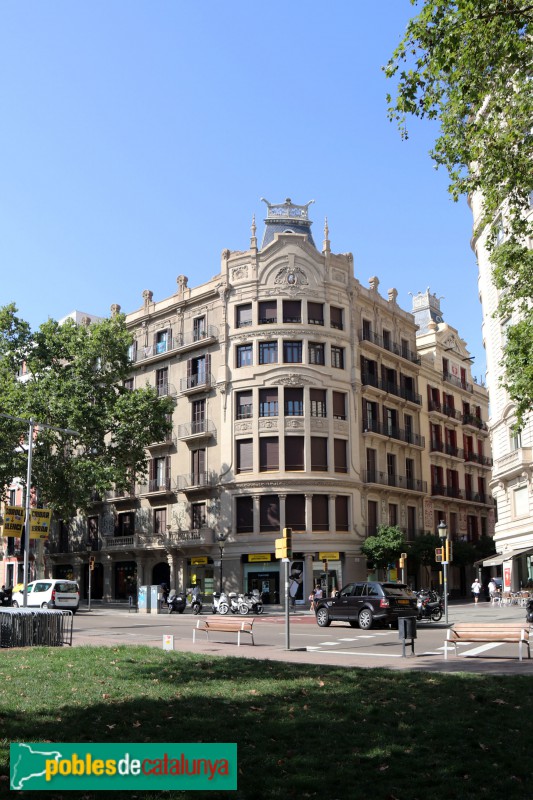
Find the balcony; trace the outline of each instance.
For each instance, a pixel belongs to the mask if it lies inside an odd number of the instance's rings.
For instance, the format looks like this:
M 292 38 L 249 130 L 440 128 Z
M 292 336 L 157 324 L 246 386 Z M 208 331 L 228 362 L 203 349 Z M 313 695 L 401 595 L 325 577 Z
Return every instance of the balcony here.
M 390 352 L 415 364 L 420 364 L 420 358 L 417 353 L 415 353 L 406 347 L 402 346 L 371 331 L 360 330 L 360 341 L 368 341 Z
M 422 396 L 411 390 L 393 383 L 385 381 L 370 373 L 362 373 L 362 384 L 365 386 L 371 386 L 389 394 L 396 396 L 418 405 L 422 404 Z
M 170 432 L 165 438 L 157 442 L 153 442 L 148 445 L 148 449 L 153 450 L 161 448 L 177 447 L 177 438 Z
M 464 450 L 448 443 L 444 443 L 438 440 L 432 440 L 430 446 L 430 452 L 438 452 L 447 456 L 461 460 L 464 460 L 465 457 Z
M 177 393 L 175 386 L 167 382 L 156 385 L 157 396 L 162 397 L 166 397 L 164 396 L 175 397 Z
M 446 417 L 454 421 L 458 422 L 462 421 L 462 414 L 453 407 L 445 404 L 442 404 L 432 400 L 428 400 L 428 409 L 430 413 L 435 413 Z
M 123 550 L 135 547 L 135 535 L 124 536 L 102 537 L 102 550 Z
M 525 470 L 531 468 L 533 461 L 533 448 L 519 448 L 497 459 L 494 464 L 493 479 L 497 478 L 508 480 L 519 475 Z
M 137 488 L 139 488 L 132 484 L 128 490 L 124 490 L 115 488 L 106 491 L 105 495 L 105 499 L 109 501 L 114 503 L 122 501 L 126 502 L 134 499 L 137 495 Z
M 170 477 L 150 479 L 148 483 L 139 485 L 138 489 L 138 493 L 140 496 L 153 495 L 160 495 L 167 494 L 172 492 L 171 481 Z
M 181 491 L 185 493 L 203 490 L 211 488 L 217 485 L 218 481 L 218 475 L 206 472 L 201 472 L 178 476 L 176 483 L 176 490 Z
M 363 483 L 372 483 L 415 492 L 423 493 L 427 493 L 427 482 L 425 481 L 401 475 L 391 475 L 385 472 L 374 470 L 363 470 Z
M 492 468 L 493 464 L 493 459 L 489 457 L 479 454 L 473 451 L 467 451 L 465 455 L 465 459 L 467 462 L 476 463 L 480 465 L 488 468 Z
M 471 414 L 463 414 L 462 417 L 463 426 L 475 428 L 477 430 L 488 432 L 488 426 L 481 418 Z
M 189 351 L 199 347 L 205 347 L 214 343 L 217 341 L 219 334 L 218 328 L 209 324 L 204 330 L 193 330 L 186 333 L 181 336 L 175 348 L 181 353 Z
M 178 439 L 184 441 L 192 441 L 200 439 L 211 438 L 217 433 L 213 422 L 207 419 L 203 419 L 192 422 L 178 425 Z
M 425 446 L 425 437 L 421 435 L 383 423 L 376 421 L 369 421 L 363 424 L 363 433 L 373 433 L 401 441 L 414 446 L 424 448 Z
M 468 392 L 473 393 L 473 388 L 472 384 L 465 381 L 463 381 L 459 378 L 447 372 L 443 372 L 443 380 L 456 386 Z
M 171 531 L 169 535 L 169 543 L 173 546 L 184 548 L 195 548 L 199 546 L 209 546 L 215 544 L 215 531 L 211 528 L 203 527 L 198 529 Z
M 180 393 L 186 395 L 195 393 L 208 391 L 212 388 L 213 380 L 212 376 L 202 372 L 188 376 L 180 380 Z
M 494 501 L 492 497 L 482 492 L 475 492 L 471 490 L 465 490 L 465 499 L 470 502 L 479 503 L 485 505 L 493 505 Z
M 456 499 L 464 499 L 461 491 L 458 487 L 439 484 L 433 484 L 431 488 L 431 496 L 441 496 Z

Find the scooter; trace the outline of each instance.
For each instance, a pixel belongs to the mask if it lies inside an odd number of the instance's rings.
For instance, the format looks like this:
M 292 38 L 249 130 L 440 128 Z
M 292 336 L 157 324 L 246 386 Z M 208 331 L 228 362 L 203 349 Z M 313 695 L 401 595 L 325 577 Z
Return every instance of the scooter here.
M 234 614 L 238 613 L 242 613 L 241 611 L 241 607 L 244 608 L 244 603 L 241 602 L 240 597 L 237 593 L 233 592 L 228 593 L 229 606 L 229 610 Z
M 203 605 L 201 596 L 199 593 L 193 597 L 191 601 L 191 609 L 194 615 L 200 614 L 202 609 Z
M 227 596 L 225 592 L 213 592 L 213 614 L 220 613 L 218 614 L 224 615 L 228 614 L 229 610 L 229 601 Z
M 440 621 L 443 615 L 443 602 L 441 597 L 435 592 L 431 590 L 422 590 L 417 593 L 417 620 L 429 620 L 435 622 Z
M 167 601 L 168 609 L 168 614 L 177 613 L 182 614 L 186 607 L 187 602 L 185 592 L 180 592 L 178 593 L 170 594 Z
M 250 612 L 254 614 L 259 614 L 263 613 L 263 605 L 258 591 L 254 590 L 251 594 L 247 593 L 240 595 L 240 613 L 245 615 Z

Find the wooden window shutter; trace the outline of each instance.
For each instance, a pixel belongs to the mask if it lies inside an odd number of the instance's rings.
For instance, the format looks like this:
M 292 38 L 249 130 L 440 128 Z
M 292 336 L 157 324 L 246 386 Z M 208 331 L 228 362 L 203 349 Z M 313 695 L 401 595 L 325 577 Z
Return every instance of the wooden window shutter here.
M 253 469 L 253 439 L 237 440 L 237 472 L 251 472 Z
M 334 439 L 334 448 L 335 470 L 336 472 L 340 472 L 347 473 L 347 441 L 339 439 Z
M 311 471 L 327 471 L 328 467 L 327 456 L 328 439 L 325 437 L 311 437 Z
M 348 497 L 340 495 L 335 498 L 336 531 L 348 531 L 349 528 L 348 523 Z
M 279 442 L 278 437 L 260 437 L 260 471 L 266 471 L 279 470 Z
M 344 393 L 333 391 L 333 413 L 334 417 L 344 419 L 346 418 L 346 396 Z
M 328 505 L 329 497 L 326 495 L 313 495 L 312 502 L 312 530 L 329 530 L 329 522 Z
M 304 436 L 285 436 L 285 469 L 289 471 L 302 471 L 304 468 Z

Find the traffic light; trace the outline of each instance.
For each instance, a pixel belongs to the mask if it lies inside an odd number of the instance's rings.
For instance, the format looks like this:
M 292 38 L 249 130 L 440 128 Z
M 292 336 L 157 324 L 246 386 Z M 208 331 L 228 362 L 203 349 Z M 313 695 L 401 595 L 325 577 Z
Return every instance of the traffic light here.
M 435 561 L 440 564 L 443 560 L 443 549 L 445 548 L 436 548 L 435 551 Z
M 446 539 L 446 551 L 447 549 L 446 559 L 449 563 L 453 561 L 453 543 L 450 539 Z
M 292 528 L 283 528 L 283 539 L 275 539 L 275 552 L 276 558 L 292 558 Z
M 89 568 L 90 570 L 94 570 L 95 562 L 95 558 L 94 556 L 90 556 L 89 559 Z
M 403 569 L 405 566 L 405 560 L 402 556 L 399 560 L 399 565 L 400 569 Z

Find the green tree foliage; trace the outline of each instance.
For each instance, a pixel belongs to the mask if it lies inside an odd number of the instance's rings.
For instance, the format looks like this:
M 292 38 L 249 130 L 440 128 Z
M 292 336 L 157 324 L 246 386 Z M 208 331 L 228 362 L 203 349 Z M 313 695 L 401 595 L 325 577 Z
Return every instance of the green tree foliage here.
M 367 559 L 376 568 L 386 568 L 389 563 L 396 561 L 405 549 L 405 535 L 403 531 L 396 526 L 387 526 L 383 525 L 378 527 L 377 534 L 366 539 L 361 548 L 363 554 Z
M 531 364 L 533 349 L 533 256 L 525 241 L 533 234 L 533 224 L 526 218 L 533 189 L 533 52 L 532 37 L 533 3 L 524 0 L 410 0 L 421 12 L 411 19 L 404 36 L 385 69 L 386 75 L 396 81 L 396 97 L 388 95 L 389 117 L 399 125 L 402 136 L 407 138 L 406 120 L 408 116 L 437 120 L 441 126 L 431 155 L 436 164 L 447 169 L 450 180 L 449 190 L 454 199 L 480 191 L 484 199 L 484 214 L 475 232 L 476 236 L 489 225 L 488 248 L 491 253 L 494 283 L 502 293 L 498 313 L 505 320 L 513 310 L 521 312 L 523 322 L 509 329 L 509 345 L 504 356 L 505 386 L 516 406 L 519 425 L 533 405 L 533 379 L 530 368 L 524 373 L 524 363 Z M 498 232 L 503 223 L 505 242 L 498 245 Z
M 32 482 L 38 491 L 40 500 L 54 509 L 61 518 L 68 519 L 79 510 L 89 510 L 95 492 L 102 495 L 114 485 L 119 489 L 127 489 L 133 481 L 145 479 L 147 462 L 146 447 L 149 443 L 162 440 L 170 429 L 168 417 L 174 407 L 171 398 L 159 398 L 154 386 L 128 390 L 123 386 L 131 371 L 128 353 L 131 336 L 125 326 L 124 316 L 120 316 L 87 326 L 68 320 L 61 325 L 51 319 L 33 333 L 28 325 L 17 317 L 15 305 L 0 308 L 0 412 L 25 419 L 32 418 L 41 425 L 34 437 Z M 27 440 L 28 425 L 0 418 L 0 482 L 3 486 L 15 476 L 26 477 L 27 456 L 20 444 Z M 43 426 L 48 425 L 76 431 L 74 436 Z M 24 374 L 19 376 L 23 364 Z
M 424 568 L 425 578 L 425 585 L 429 586 L 431 578 L 431 570 L 436 566 L 435 555 L 436 548 L 441 547 L 441 541 L 438 535 L 429 533 L 425 533 L 416 537 L 413 541 L 409 543 L 407 551 L 408 555 L 409 570 L 411 574 L 415 572 L 420 568 Z

